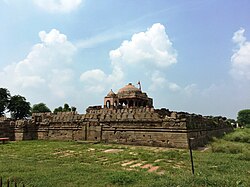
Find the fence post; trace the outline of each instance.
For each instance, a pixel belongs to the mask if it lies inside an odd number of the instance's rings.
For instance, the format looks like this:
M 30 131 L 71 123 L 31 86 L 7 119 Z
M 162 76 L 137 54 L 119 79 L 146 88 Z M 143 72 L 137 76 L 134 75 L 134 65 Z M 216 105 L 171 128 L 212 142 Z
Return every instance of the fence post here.
M 189 144 L 190 156 L 192 169 L 192 173 L 194 176 L 194 168 L 193 159 L 192 150 L 191 141 L 195 139 L 193 138 L 189 138 Z
M 0 177 L 0 187 L 2 187 L 2 177 Z

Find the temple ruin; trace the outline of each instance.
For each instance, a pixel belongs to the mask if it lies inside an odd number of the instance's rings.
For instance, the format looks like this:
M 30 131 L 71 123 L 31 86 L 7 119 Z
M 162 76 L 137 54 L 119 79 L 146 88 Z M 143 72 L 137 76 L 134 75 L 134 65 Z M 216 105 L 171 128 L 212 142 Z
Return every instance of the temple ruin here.
M 0 137 L 8 137 L 12 140 L 57 140 L 94 141 L 112 143 L 168 147 L 184 148 L 188 148 L 188 142 L 189 138 L 194 138 L 191 143 L 193 147 L 203 146 L 213 137 L 221 136 L 233 130 L 231 125 L 225 117 L 202 116 L 197 114 L 191 114 L 184 112 L 175 112 L 164 108 L 160 109 L 154 109 L 153 104 L 153 99 L 148 97 L 146 93 L 142 92 L 141 87 L 137 88 L 130 83 L 122 88 L 116 93 L 111 90 L 104 98 L 104 106 L 92 106 L 88 107 L 85 114 L 79 114 L 75 112 L 60 112 L 56 114 L 50 113 L 36 113 L 32 115 L 32 119 L 14 121 L 10 119 L 4 118 L 0 119 Z
M 139 107 L 148 107 L 152 108 L 153 106 L 153 99 L 148 97 L 146 93 L 141 91 L 141 87 L 139 82 L 139 88 L 137 88 L 131 83 L 130 83 L 117 91 L 119 92 L 116 94 L 111 90 L 104 99 L 104 108 L 129 108 L 134 107 L 132 108 Z

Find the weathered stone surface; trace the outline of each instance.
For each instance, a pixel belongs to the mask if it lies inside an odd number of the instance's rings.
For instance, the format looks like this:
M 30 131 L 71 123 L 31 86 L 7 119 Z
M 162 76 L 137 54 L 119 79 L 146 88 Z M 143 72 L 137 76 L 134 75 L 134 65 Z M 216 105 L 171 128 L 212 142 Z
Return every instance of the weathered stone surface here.
M 34 139 L 55 140 L 85 140 L 109 142 L 138 145 L 143 145 L 188 148 L 188 138 L 192 137 L 196 139 L 191 143 L 194 147 L 206 144 L 211 137 L 216 136 L 221 136 L 226 132 L 230 132 L 232 129 L 224 117 L 204 117 L 200 115 L 174 112 L 165 109 L 157 110 L 147 108 L 103 109 L 99 107 L 98 109 L 91 109 L 89 108 L 86 114 L 79 114 L 70 112 L 66 113 L 59 112 L 57 115 L 51 113 L 39 114 L 33 114 L 32 119 L 30 120 L 19 120 L 15 121 L 5 118 L 0 118 L 0 137 L 8 137 L 12 140 L 30 140 Z
M 133 112 L 129 113 L 127 117 L 129 120 L 133 120 L 134 119 L 134 115 L 131 113 Z
M 172 118 L 176 119 L 177 117 L 177 113 L 176 112 L 172 112 L 170 116 Z

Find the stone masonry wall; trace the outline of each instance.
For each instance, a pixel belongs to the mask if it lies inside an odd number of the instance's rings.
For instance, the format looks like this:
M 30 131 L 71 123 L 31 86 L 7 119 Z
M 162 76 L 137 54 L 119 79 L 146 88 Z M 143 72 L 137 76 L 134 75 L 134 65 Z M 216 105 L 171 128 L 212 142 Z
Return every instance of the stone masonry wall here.
M 7 137 L 11 139 L 9 140 L 13 140 L 15 139 L 14 134 L 14 123 L 9 119 L 3 117 L 1 118 L 0 119 L 0 138 L 3 137 Z
M 12 121 L 8 119 L 0 120 L 0 137 L 9 137 L 13 140 L 30 140 L 34 139 L 53 140 L 77 140 L 98 141 L 114 143 L 155 146 L 169 147 L 188 148 L 188 139 L 192 137 L 195 139 L 192 142 L 193 146 L 201 146 L 207 143 L 210 138 L 214 136 L 220 136 L 232 130 L 231 126 L 226 122 L 226 118 L 218 117 L 204 117 L 200 115 L 190 114 L 182 112 L 172 112 L 166 109 L 156 110 L 152 108 L 106 109 L 98 107 L 87 109 L 87 114 L 78 114 L 74 112 L 65 112 L 56 114 L 48 113 L 43 113 L 33 114 L 32 119 L 30 120 L 24 120 Z

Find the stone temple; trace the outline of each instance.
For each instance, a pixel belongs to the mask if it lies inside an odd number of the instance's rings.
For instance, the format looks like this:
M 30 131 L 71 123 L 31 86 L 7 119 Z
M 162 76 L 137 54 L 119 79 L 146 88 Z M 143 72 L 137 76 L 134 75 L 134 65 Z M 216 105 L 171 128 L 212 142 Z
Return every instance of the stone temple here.
M 138 107 L 148 107 L 152 108 L 153 106 L 153 99 L 148 97 L 146 93 L 141 91 L 141 89 L 140 82 L 139 84 L 140 88 L 136 88 L 132 83 L 130 83 L 117 91 L 119 92 L 116 94 L 111 90 L 104 99 L 104 108 L 120 108 L 127 107 L 125 108 Z
M 43 140 L 95 141 L 99 142 L 125 144 L 153 146 L 169 147 L 184 148 L 188 148 L 189 144 L 189 139 L 192 138 L 192 147 L 204 146 L 211 138 L 221 136 L 233 130 L 232 126 L 225 117 L 217 116 L 217 117 L 192 114 L 185 112 L 175 112 L 165 108 L 157 109 L 153 108 L 153 99 L 148 97 L 146 93 L 142 92 L 140 84 L 138 89 L 130 83 L 120 89 L 116 93 L 111 90 L 104 98 L 104 106 L 91 106 L 87 108 L 85 114 L 79 114 L 76 112 L 60 112 L 56 114 L 50 113 L 33 113 L 32 119 L 20 120 L 15 121 L 7 118 L 0 118 L 0 137 L 8 137 L 12 140 L 32 140 L 36 139 Z

